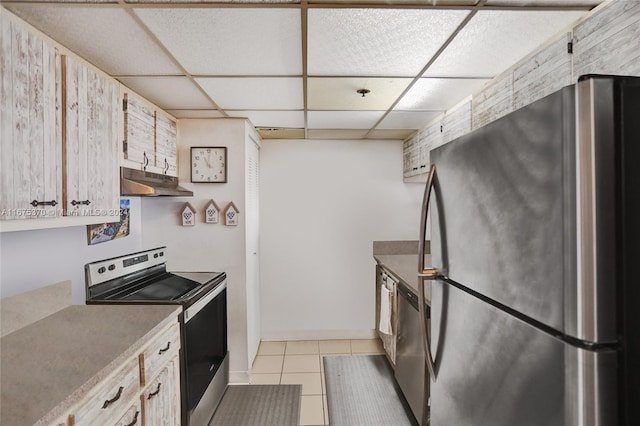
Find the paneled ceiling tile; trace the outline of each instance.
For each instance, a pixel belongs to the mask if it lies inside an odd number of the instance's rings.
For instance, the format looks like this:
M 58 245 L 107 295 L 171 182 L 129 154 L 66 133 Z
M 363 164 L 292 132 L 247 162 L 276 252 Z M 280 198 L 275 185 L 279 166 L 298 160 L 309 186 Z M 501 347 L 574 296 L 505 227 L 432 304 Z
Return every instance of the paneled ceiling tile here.
M 120 8 L 108 7 L 92 7 L 84 6 L 64 7 L 21 4 L 8 7 L 14 13 L 50 37 L 110 75 L 152 75 L 181 74 L 180 70 L 154 41 L 147 35 L 127 12 Z
M 377 129 L 373 130 L 367 134 L 367 139 L 398 139 L 402 140 L 407 138 L 414 134 L 416 130 L 408 129 L 404 130 L 400 129 L 388 130 L 381 130 Z
M 305 129 L 290 129 L 258 128 L 257 130 L 262 139 L 305 139 Z
M 417 130 L 425 126 L 444 113 L 444 111 L 391 111 L 375 129 L 408 129 Z
M 257 78 L 245 77 L 247 78 L 196 78 L 197 82 L 222 109 L 250 110 L 298 110 L 303 108 L 303 101 L 302 78 L 279 78 L 273 77 Z
M 225 3 L 251 3 L 274 4 L 278 4 L 282 3 L 291 4 L 299 4 L 301 0 L 170 0 L 171 3 L 181 4 L 182 3 L 196 4 Z M 169 0 L 127 0 L 127 3 L 137 3 L 146 4 L 163 3 L 167 3 Z M 85 1 L 83 0 L 74 0 L 77 1 Z
M 374 126 L 377 121 L 383 116 L 384 111 L 309 111 L 307 114 L 308 128 L 321 129 L 368 129 Z
M 468 14 L 468 10 L 373 9 L 358 9 L 339 8 L 335 9 L 311 9 L 308 13 L 308 75 L 321 75 L 343 76 L 352 75 L 367 76 L 416 76 L 443 43 Z
M 308 96 L 307 101 L 309 109 L 322 110 L 386 110 L 392 105 L 411 82 L 411 78 L 375 78 L 308 78 L 307 85 Z M 356 91 L 360 89 L 371 90 L 364 97 Z
M 146 98 L 151 102 L 164 109 L 200 109 L 213 108 L 214 106 L 196 86 L 191 80 L 186 77 L 121 77 L 119 79 L 123 84 Z
M 488 0 L 485 6 L 519 6 L 517 7 L 526 6 L 542 7 L 546 6 L 559 7 L 567 6 L 574 7 L 593 7 L 603 2 L 603 0 Z
M 536 11 L 528 10 L 520 11 L 512 10 L 506 11 L 491 10 L 478 12 L 452 42 L 445 51 L 426 72 L 423 76 L 448 77 L 492 77 L 499 74 L 567 27 L 586 13 L 585 11 Z
M 135 11 L 158 38 L 192 75 L 302 75 L 301 31 L 300 10 L 292 8 L 259 9 L 245 8 L 188 8 L 180 9 L 162 8 L 154 9 L 148 8 Z
M 180 119 L 195 118 L 221 118 L 226 117 L 218 110 L 206 109 L 200 110 L 186 109 L 182 109 L 176 110 L 168 109 L 167 112 L 172 115 L 176 118 Z
M 334 139 L 332 140 L 341 139 L 347 140 L 354 139 L 364 139 L 368 132 L 368 129 L 345 129 L 341 130 L 327 129 L 309 129 L 307 132 L 307 138 L 310 139 Z
M 394 108 L 396 110 L 447 110 L 469 95 L 478 92 L 490 79 L 440 78 L 421 78 L 416 82 L 402 98 Z
M 227 114 L 232 117 L 245 117 L 249 119 L 254 126 L 259 127 L 286 128 L 304 128 L 304 111 L 234 111 L 226 110 Z

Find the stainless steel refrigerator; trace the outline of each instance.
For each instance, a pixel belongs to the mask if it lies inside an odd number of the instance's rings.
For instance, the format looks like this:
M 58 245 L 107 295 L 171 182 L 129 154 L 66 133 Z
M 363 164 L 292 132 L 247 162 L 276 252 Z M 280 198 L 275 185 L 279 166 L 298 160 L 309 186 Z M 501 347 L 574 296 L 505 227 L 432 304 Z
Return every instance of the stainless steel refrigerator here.
M 640 260 L 640 77 L 582 76 L 577 84 L 567 87 L 430 152 L 432 166 L 425 192 L 421 230 L 422 249 L 428 214 L 431 224 L 431 265 L 424 265 L 424 254 L 419 265 L 422 285 L 431 285 L 431 333 L 422 333 L 431 380 L 430 419 L 432 426 L 463 426 L 640 425 L 640 276 L 632 269 Z

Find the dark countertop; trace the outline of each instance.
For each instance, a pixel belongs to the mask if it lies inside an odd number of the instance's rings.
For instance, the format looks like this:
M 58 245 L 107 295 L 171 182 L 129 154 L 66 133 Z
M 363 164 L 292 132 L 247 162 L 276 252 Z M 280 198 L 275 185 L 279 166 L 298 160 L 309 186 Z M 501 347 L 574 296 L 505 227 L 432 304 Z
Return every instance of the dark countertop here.
M 88 391 L 126 361 L 137 355 L 140 348 L 165 327 L 176 320 L 181 308 L 177 305 L 74 305 L 0 338 L 1 361 L 0 368 L 1 398 L 0 405 L 0 425 L 13 425 L 50 424 L 69 412 L 83 397 Z

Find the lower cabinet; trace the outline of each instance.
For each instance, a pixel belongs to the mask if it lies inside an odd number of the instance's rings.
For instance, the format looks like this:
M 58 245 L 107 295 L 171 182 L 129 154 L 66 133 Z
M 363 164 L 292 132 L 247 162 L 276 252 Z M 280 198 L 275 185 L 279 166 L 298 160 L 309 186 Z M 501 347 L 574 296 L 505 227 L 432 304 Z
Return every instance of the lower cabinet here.
M 177 354 L 149 385 L 145 390 L 141 398 L 143 406 L 143 425 L 163 425 L 172 426 L 180 424 L 180 394 L 174 389 L 180 389 L 179 358 Z
M 136 350 L 136 356 L 132 356 L 104 380 L 92 388 L 67 417 L 66 426 L 84 425 L 91 426 L 99 425 L 104 426 L 160 426 L 164 425 L 171 426 L 179 425 L 181 417 L 179 341 L 175 333 L 179 328 L 177 321 L 161 331 L 145 345 Z M 148 376 L 153 375 L 151 380 L 146 379 L 145 370 Z

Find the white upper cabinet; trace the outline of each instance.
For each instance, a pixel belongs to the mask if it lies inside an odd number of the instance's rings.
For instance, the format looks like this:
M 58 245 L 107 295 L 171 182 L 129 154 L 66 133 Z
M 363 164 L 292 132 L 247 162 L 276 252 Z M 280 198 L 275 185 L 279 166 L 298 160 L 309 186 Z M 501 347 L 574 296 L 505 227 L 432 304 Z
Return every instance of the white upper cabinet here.
M 62 202 L 61 169 L 61 88 L 60 84 L 61 66 L 60 55 L 55 48 L 21 27 L 2 14 L 0 18 L 0 137 L 0 165 L 2 170 L 0 184 L 0 220 L 56 218 Z
M 123 165 L 141 170 L 173 176 L 177 176 L 177 122 L 130 92 L 124 92 L 123 97 L 124 121 Z
M 66 99 L 64 113 L 64 137 L 65 180 L 64 207 L 68 214 L 85 216 L 104 215 L 117 210 L 119 205 L 118 142 L 118 105 L 119 89 L 115 83 L 66 55 L 64 59 L 65 89 Z

